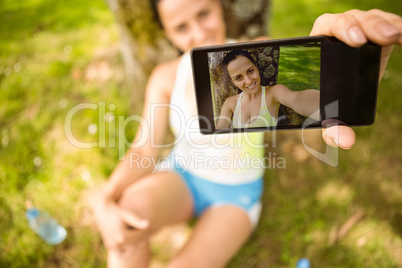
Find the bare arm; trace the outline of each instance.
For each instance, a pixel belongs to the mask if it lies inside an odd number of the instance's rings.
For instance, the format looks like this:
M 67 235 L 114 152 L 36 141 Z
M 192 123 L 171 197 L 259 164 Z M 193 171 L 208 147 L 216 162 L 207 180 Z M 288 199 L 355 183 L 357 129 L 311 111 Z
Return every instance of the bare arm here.
M 169 103 L 169 96 L 162 90 L 164 86 L 162 81 L 166 81 L 163 76 L 163 71 L 160 69 L 155 69 L 150 78 L 147 87 L 146 94 L 142 116 L 135 138 L 128 151 L 124 160 L 121 161 L 113 172 L 106 186 L 107 191 L 106 193 L 114 200 L 118 200 L 123 190 L 129 185 L 145 175 L 151 173 L 154 167 L 144 168 L 133 165 L 131 156 L 134 154 L 140 158 L 145 157 L 151 159 L 156 159 L 158 155 L 158 150 L 151 142 L 151 135 L 153 144 L 162 144 L 166 132 L 168 120 L 168 115 L 169 111 L 167 106 Z M 158 105 L 151 110 L 151 104 L 162 104 Z
M 293 91 L 289 89 L 283 85 L 277 85 L 272 88 L 273 92 L 275 101 L 284 105 L 292 109 L 301 115 L 313 118 L 315 120 L 319 121 L 319 113 L 316 112 L 319 110 L 319 103 L 320 93 L 318 90 L 308 89 L 300 91 Z
M 217 122 L 216 129 L 220 129 L 229 128 L 230 124 L 230 123 L 232 120 L 233 112 L 234 108 L 233 107 L 233 103 L 235 103 L 236 97 L 235 99 L 233 95 L 232 97 L 227 98 L 222 106 L 220 115 Z
M 170 96 L 166 87 L 166 82 L 171 77 L 165 68 L 158 67 L 154 71 L 151 76 L 148 83 L 142 117 L 135 139 L 124 160 L 120 161 L 104 188 L 103 191 L 94 196 L 93 207 L 96 222 L 98 226 L 106 247 L 110 249 L 121 249 L 129 241 L 138 239 L 136 229 L 143 229 L 148 227 L 149 222 L 132 212 L 124 209 L 118 205 L 118 201 L 126 187 L 134 183 L 139 179 L 151 173 L 153 167 L 146 168 L 130 164 L 130 155 L 135 154 L 137 159 L 143 157 L 147 157 L 155 159 L 158 155 L 158 149 L 154 148 L 153 144 L 161 144 L 164 140 L 165 133 L 168 122 L 168 110 L 167 105 L 170 100 Z M 151 112 L 151 104 L 160 104 L 166 107 L 156 107 Z M 128 226 L 133 227 L 133 229 L 128 228 Z

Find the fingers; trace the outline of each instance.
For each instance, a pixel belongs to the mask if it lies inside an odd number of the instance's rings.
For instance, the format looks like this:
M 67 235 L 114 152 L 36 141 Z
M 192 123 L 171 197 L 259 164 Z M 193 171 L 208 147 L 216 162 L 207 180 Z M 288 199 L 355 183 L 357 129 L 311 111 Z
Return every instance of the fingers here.
M 382 46 L 389 46 L 395 44 L 402 45 L 402 18 L 397 15 L 379 10 L 362 11 L 358 10 L 352 10 L 347 12 L 338 14 L 325 14 L 319 17 L 314 24 L 313 28 L 310 35 L 322 35 L 334 36 L 340 40 L 353 47 L 361 46 L 369 40 Z
M 143 219 L 133 213 L 126 210 L 120 207 L 118 211 L 123 220 L 127 223 L 127 227 L 130 229 L 144 229 L 148 227 L 149 226 L 149 222 L 145 219 Z
M 349 14 L 324 14 L 317 19 L 310 34 L 311 35 L 322 35 L 320 34 L 337 37 L 340 40 L 353 47 L 361 46 L 367 42 L 367 37 L 363 32 L 359 21 L 353 16 Z
M 118 249 L 128 244 L 135 244 L 146 237 L 149 224 L 147 220 L 140 217 L 134 213 L 124 209 L 109 200 L 109 202 L 105 200 L 105 204 L 98 206 L 100 207 L 95 214 L 98 227 L 105 245 L 109 249 Z
M 128 224 L 127 215 L 123 215 L 124 219 L 116 224 L 114 228 L 110 228 L 105 232 L 102 233 L 102 237 L 105 245 L 109 250 L 115 250 L 123 252 L 123 249 L 130 246 L 135 245 L 142 241 L 148 237 L 147 230 L 144 224 L 140 229 L 138 224 L 133 228 L 129 228 L 129 226 L 134 225 L 132 222 Z M 146 222 L 146 226 L 148 226 L 148 222 Z M 143 219 L 139 221 L 144 221 Z
M 149 235 L 146 231 L 134 230 L 128 230 L 125 226 L 124 229 L 116 230 L 114 232 L 112 237 L 104 241 L 105 246 L 109 249 L 121 251 L 126 248 L 130 248 L 131 247 L 139 244 L 148 239 L 149 239 Z
M 378 34 L 378 39 L 383 38 L 387 38 L 388 42 L 384 44 L 378 43 L 384 46 L 388 45 L 397 44 L 402 45 L 402 17 L 395 14 L 386 12 L 376 9 L 370 11 L 370 14 L 376 15 L 382 18 L 385 21 L 378 20 L 378 23 L 372 23 L 371 27 L 375 27 Z M 367 29 L 371 25 L 366 25 L 365 25 Z M 381 40 L 377 41 L 381 43 Z
M 349 127 L 340 125 L 338 126 L 332 126 L 328 128 L 323 129 L 322 135 L 325 142 L 329 145 L 333 147 L 339 147 L 343 149 L 349 149 L 354 145 L 356 137 L 354 131 Z

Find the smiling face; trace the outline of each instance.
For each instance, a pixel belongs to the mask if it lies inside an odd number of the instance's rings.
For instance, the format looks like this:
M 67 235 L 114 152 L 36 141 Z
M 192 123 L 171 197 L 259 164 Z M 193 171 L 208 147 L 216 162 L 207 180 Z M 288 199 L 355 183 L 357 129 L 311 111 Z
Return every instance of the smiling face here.
M 257 66 L 246 57 L 244 56 L 238 56 L 227 65 L 227 70 L 230 77 L 235 86 L 236 86 L 241 90 L 247 93 L 257 93 L 260 89 L 261 85 L 260 84 L 261 80 Z
M 184 52 L 188 51 L 195 47 L 202 46 L 222 44 L 225 43 L 226 37 L 226 31 L 221 4 L 219 0 L 161 0 L 158 5 L 157 8 L 166 36 L 177 48 Z

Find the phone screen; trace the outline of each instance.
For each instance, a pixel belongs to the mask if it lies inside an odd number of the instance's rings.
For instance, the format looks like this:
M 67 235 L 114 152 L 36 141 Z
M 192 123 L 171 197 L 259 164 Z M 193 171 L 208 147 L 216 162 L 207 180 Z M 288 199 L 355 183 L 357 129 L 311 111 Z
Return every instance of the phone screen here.
M 343 124 L 354 125 L 368 125 L 374 123 L 379 68 L 380 48 L 372 43 L 359 48 L 352 48 L 333 38 L 319 36 L 223 45 L 193 49 L 192 53 L 194 81 L 201 132 L 205 134 L 247 131 L 264 131 L 286 129 L 326 127 L 325 123 L 336 120 Z
M 320 70 L 321 42 L 309 42 L 309 43 L 279 46 L 267 46 L 245 49 L 226 50 L 214 52 L 208 52 L 208 60 L 215 129 L 223 129 L 218 123 L 223 120 L 229 121 L 224 127 L 236 128 L 284 127 L 289 128 L 301 127 L 308 118 L 301 110 L 299 114 L 293 110 L 289 102 L 280 103 L 272 106 L 274 96 L 270 91 L 283 89 L 284 97 L 293 97 L 287 90 L 298 92 L 306 90 L 315 90 L 317 94 L 311 94 L 311 103 L 305 105 L 312 105 L 316 107 L 315 113 L 319 111 Z M 232 107 L 231 119 L 222 112 L 222 107 L 226 100 L 226 107 L 231 98 L 236 100 Z M 230 63 L 226 61 L 231 57 Z

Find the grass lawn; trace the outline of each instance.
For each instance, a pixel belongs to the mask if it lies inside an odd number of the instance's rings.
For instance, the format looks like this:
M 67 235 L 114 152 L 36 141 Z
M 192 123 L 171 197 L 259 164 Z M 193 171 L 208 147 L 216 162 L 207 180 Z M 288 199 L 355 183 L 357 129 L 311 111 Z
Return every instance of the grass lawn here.
M 3 0 L 0 4 L 0 259 L 0 267 L 105 267 L 105 251 L 87 205 L 87 192 L 105 181 L 117 163 L 123 148 L 119 135 L 131 141 L 137 126 L 133 123 L 125 125 L 118 119 L 141 113 L 141 101 L 128 102 L 132 97 L 124 78 L 123 65 L 118 46 L 118 33 L 111 14 L 103 1 L 80 1 L 34 0 L 20 1 Z M 274 157 L 283 157 L 286 161 L 286 170 L 274 169 L 266 171 L 264 206 L 259 225 L 246 245 L 228 266 L 233 267 L 294 267 L 299 258 L 307 257 L 315 267 L 402 267 L 402 184 L 402 155 L 400 134 L 402 130 L 401 96 L 402 80 L 402 48 L 396 47 L 379 90 L 376 124 L 372 126 L 356 128 L 357 143 L 350 151 L 339 151 L 338 167 L 327 166 L 307 153 L 300 141 L 301 133 L 293 130 L 267 134 L 266 138 Z M 351 8 L 367 9 L 375 7 L 402 14 L 402 1 L 370 0 L 366 1 L 302 0 L 273 0 L 270 36 L 277 38 L 308 35 L 313 21 L 322 13 L 344 11 Z M 26 199 L 32 200 L 36 206 L 49 212 L 68 230 L 67 240 L 57 246 L 48 246 L 28 228 L 24 204 Z M 307 131 L 308 144 L 315 148 L 323 149 L 318 131 Z M 153 247 L 154 254 L 162 264 L 168 255 L 158 245 Z M 72 113 L 74 107 L 85 107 Z
M 306 257 L 311 261 L 313 267 L 402 267 L 402 189 L 401 185 L 402 169 L 400 164 L 402 160 L 400 135 L 402 126 L 400 106 L 402 101 L 399 91 L 402 86 L 402 48 L 396 47 L 379 90 L 376 122 L 373 126 L 354 128 L 358 138 L 355 146 L 350 151 L 339 151 L 339 163 L 335 168 L 324 164 L 308 154 L 300 143 L 302 133 L 295 131 L 285 131 L 276 135 L 267 133 L 267 141 L 278 146 L 271 146 L 271 150 L 287 160 L 287 170 L 274 169 L 267 171 L 263 214 L 258 228 L 250 241 L 232 263 L 229 267 L 294 267 L 299 258 Z M 289 0 L 285 1 L 273 1 L 272 12 L 273 16 L 270 22 L 271 37 L 280 38 L 302 36 L 308 34 L 314 21 L 320 14 L 340 12 L 353 8 L 367 10 L 375 7 L 402 15 L 402 3 L 397 1 L 370 1 Z M 318 143 L 320 131 L 311 130 L 305 133 L 308 146 L 323 150 L 323 145 Z M 347 230 L 344 234 L 339 230 Z
M 277 84 L 283 84 L 292 90 L 297 91 L 308 89 L 320 89 L 320 47 L 308 47 L 292 46 L 290 47 L 281 47 L 280 51 L 279 64 L 278 77 Z

